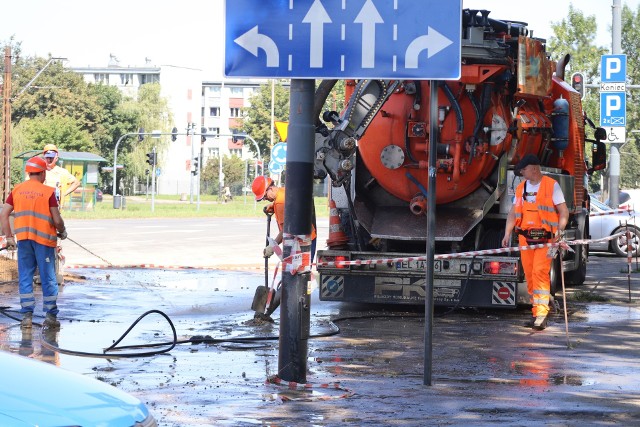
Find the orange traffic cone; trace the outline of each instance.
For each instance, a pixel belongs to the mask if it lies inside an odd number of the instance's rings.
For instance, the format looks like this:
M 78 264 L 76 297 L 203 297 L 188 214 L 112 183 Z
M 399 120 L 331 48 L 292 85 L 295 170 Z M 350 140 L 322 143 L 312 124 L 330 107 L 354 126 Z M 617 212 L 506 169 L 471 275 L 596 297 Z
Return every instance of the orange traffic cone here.
M 346 249 L 349 239 L 342 229 L 341 223 L 337 208 L 335 202 L 331 198 L 329 202 L 330 212 L 329 237 L 327 240 L 327 245 L 329 249 Z

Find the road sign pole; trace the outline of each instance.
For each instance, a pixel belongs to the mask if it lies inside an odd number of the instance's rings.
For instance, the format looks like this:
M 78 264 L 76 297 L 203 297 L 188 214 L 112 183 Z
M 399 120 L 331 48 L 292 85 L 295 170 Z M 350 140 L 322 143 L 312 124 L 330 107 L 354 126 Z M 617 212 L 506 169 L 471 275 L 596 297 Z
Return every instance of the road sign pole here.
M 286 189 L 283 243 L 283 259 L 290 257 L 288 262 L 283 262 L 282 279 L 282 298 L 280 322 L 280 341 L 278 367 L 278 374 L 283 380 L 301 383 L 306 383 L 306 377 L 308 350 L 308 341 L 310 330 L 310 295 L 308 291 L 310 276 L 310 271 L 295 274 L 291 273 L 292 260 L 299 259 L 306 260 L 311 248 L 307 245 L 301 245 L 298 236 L 310 238 L 312 229 L 311 221 L 313 205 L 312 198 L 313 183 L 314 133 L 313 107 L 315 87 L 315 81 L 310 79 L 293 79 L 291 82 L 289 140 L 286 162 Z

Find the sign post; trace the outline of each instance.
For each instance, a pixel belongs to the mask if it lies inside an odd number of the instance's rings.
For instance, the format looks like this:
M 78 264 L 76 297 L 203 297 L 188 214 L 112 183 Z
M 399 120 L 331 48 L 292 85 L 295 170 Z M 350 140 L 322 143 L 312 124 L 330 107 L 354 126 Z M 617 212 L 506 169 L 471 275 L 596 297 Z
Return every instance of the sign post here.
M 288 150 L 278 149 L 285 153 L 287 194 L 285 202 L 284 254 L 298 257 L 309 248 L 296 251 L 297 242 L 291 238 L 311 230 L 312 186 L 314 155 L 314 134 L 313 100 L 314 78 L 345 79 L 408 79 L 431 80 L 431 125 L 437 124 L 437 80 L 458 80 L 461 74 L 462 0 L 352 1 L 306 0 L 270 2 L 267 8 L 263 0 L 226 0 L 225 5 L 225 76 L 233 77 L 291 78 L 290 116 L 288 132 Z M 308 295 L 304 296 L 304 285 L 309 279 L 308 274 L 289 275 L 285 264 L 283 268 L 282 303 L 278 372 L 285 381 L 306 382 L 306 354 L 309 320 Z M 424 385 L 431 385 L 431 344 L 433 309 L 433 271 L 428 267 L 426 272 L 425 327 L 425 358 Z M 428 237 L 435 233 L 435 156 L 430 156 L 430 208 L 427 213 Z M 427 260 L 433 265 L 435 247 L 427 245 Z M 275 145 L 272 153 L 274 166 L 283 158 Z M 437 130 L 430 134 L 431 153 L 435 153 Z
M 616 54 L 612 55 L 601 55 L 600 115 L 600 125 L 607 130 L 607 138 L 605 142 L 611 143 L 609 166 L 609 194 L 610 206 L 615 208 L 618 204 L 618 200 L 620 169 L 620 160 L 619 147 L 626 142 L 626 77 L 627 59 L 625 54 Z

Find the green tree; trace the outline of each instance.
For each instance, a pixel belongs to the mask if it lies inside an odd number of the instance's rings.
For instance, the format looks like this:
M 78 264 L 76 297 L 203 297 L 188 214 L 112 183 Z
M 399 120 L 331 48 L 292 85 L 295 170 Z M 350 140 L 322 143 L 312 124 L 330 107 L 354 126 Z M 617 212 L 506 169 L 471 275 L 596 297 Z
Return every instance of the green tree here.
M 587 84 L 599 82 L 599 67 L 601 56 L 607 53 L 607 49 L 596 45 L 595 40 L 597 32 L 597 24 L 595 15 L 585 16 L 583 12 L 570 4 L 567 17 L 557 22 L 551 23 L 554 34 L 549 40 L 549 49 L 552 59 L 559 61 L 567 54 L 571 54 L 571 58 L 565 74 L 565 80 L 570 84 L 571 75 L 576 72 L 582 72 Z M 587 89 L 583 103 L 583 107 L 588 117 L 595 122 L 599 122 L 599 96 L 598 91 Z
M 271 106 L 272 102 L 271 91 L 271 84 L 261 85 L 250 99 L 250 106 L 242 109 L 245 116 L 242 126 L 240 130 L 255 139 L 266 162 L 270 158 L 271 140 Z M 289 91 L 280 82 L 276 82 L 274 86 L 274 113 L 275 121 L 288 121 L 289 117 Z M 252 143 L 249 147 L 251 151 L 255 150 Z M 274 137 L 277 138 L 277 132 Z
M 625 155 L 621 156 L 621 184 L 622 188 L 636 188 L 640 187 L 640 168 L 637 168 L 640 160 L 637 156 L 640 151 L 640 140 L 633 135 L 629 135 L 631 131 L 640 129 L 640 108 L 637 107 L 640 103 L 640 92 L 636 89 L 628 89 L 626 97 L 627 113 L 626 112 L 627 126 L 627 138 L 630 142 L 624 147 L 622 151 Z M 627 79 L 630 84 L 636 84 L 640 83 L 640 67 L 637 61 L 638 56 L 640 53 L 640 6 L 634 11 L 624 4 L 622 11 L 622 32 L 621 43 L 623 52 L 627 55 Z M 625 154 L 630 152 L 631 156 Z
M 245 161 L 237 156 L 234 155 L 230 156 L 224 156 L 222 159 L 222 170 L 224 174 L 224 185 L 230 187 L 232 194 L 237 195 L 241 193 L 241 190 L 245 183 Z M 201 186 L 203 194 L 218 194 L 219 190 L 219 165 L 220 161 L 219 157 L 210 157 L 207 161 L 202 172 L 201 182 Z

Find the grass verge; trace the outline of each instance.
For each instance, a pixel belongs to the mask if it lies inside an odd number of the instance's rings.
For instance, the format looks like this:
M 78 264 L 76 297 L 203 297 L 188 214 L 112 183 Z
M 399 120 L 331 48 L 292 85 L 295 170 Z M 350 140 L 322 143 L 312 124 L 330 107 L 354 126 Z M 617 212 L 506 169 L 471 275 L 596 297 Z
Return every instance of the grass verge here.
M 216 202 L 217 196 L 207 196 L 201 197 L 199 207 L 195 197 L 191 204 L 189 200 L 180 201 L 178 196 L 160 196 L 155 199 L 152 212 L 151 198 L 145 198 L 145 196 L 125 197 L 125 209 L 113 209 L 113 198 L 105 195 L 103 201 L 97 203 L 91 210 L 79 211 L 62 210 L 63 219 L 106 219 L 139 218 L 180 218 L 203 217 L 256 217 L 260 218 L 264 216 L 263 209 L 267 202 L 255 202 L 253 197 L 236 197 L 228 203 Z M 329 210 L 326 196 L 314 199 L 317 217 L 328 217 Z

